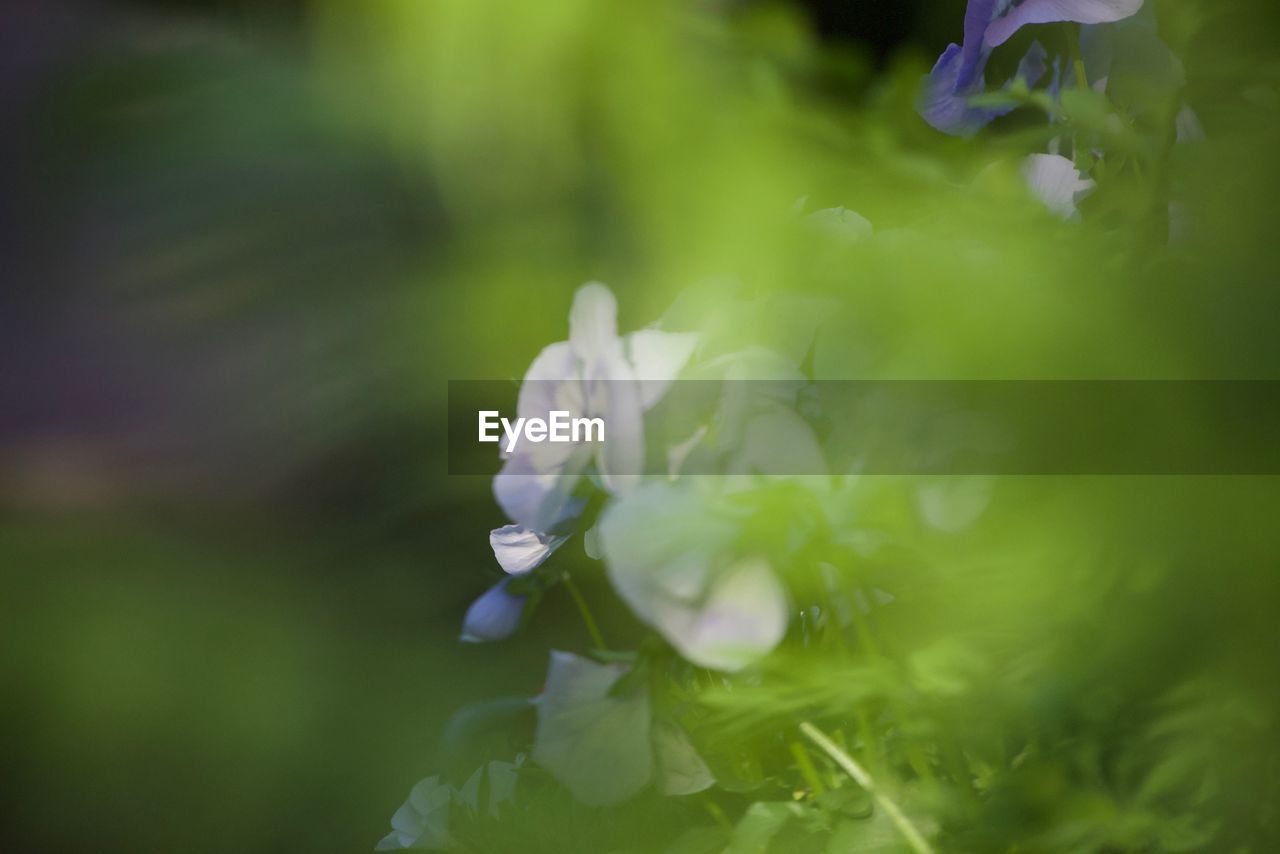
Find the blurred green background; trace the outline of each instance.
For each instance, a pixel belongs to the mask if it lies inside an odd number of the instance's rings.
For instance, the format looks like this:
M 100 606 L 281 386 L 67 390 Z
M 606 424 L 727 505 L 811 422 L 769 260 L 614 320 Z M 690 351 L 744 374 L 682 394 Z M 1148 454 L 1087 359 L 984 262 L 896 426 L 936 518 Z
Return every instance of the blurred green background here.
M 735 276 L 751 294 L 804 294 L 831 302 L 813 358 L 826 378 L 1280 378 L 1280 244 L 1274 240 L 1280 185 L 1280 30 L 1268 2 L 1159 3 L 1162 33 L 1185 67 L 1185 97 L 1205 124 L 1206 140 L 1168 152 L 1159 182 L 1120 183 L 1081 224 L 1058 224 L 1024 192 L 1016 160 L 1048 140 L 1038 117 L 1015 113 L 979 140 L 942 138 L 914 114 L 918 80 L 960 28 L 962 2 L 839 3 L 386 2 L 13 4 L 2 12 L 3 100 L 0 332 L 0 655 L 5 660 L 0 736 L 6 850 L 369 850 L 413 782 L 450 764 L 467 745 L 439 741 L 451 713 L 471 701 L 538 693 L 549 647 L 585 650 L 587 642 L 562 589 L 547 599 L 530 631 L 491 647 L 458 644 L 462 613 L 498 575 L 485 536 L 503 520 L 483 479 L 445 476 L 443 397 L 448 379 L 518 378 L 541 346 L 564 337 L 571 293 L 590 278 L 611 284 L 628 330 L 657 319 L 686 287 Z M 1274 527 L 1277 491 L 1268 479 L 1021 483 L 972 538 L 921 548 L 948 566 L 985 565 L 992 574 L 938 580 L 932 632 L 1001 626 L 1001 645 L 1039 649 L 1047 719 L 1079 738 L 1124 740 L 1128 709 L 1207 669 L 1247 696 L 1244 726 L 1207 723 L 1203 729 L 1250 736 L 1218 751 L 1243 840 L 1275 832 L 1274 806 L 1247 800 L 1274 789 L 1278 661 Z M 830 248 L 798 225 L 796 213 L 842 204 L 874 223 L 875 240 Z M 598 576 L 583 581 L 617 635 L 639 635 Z M 745 343 L 785 341 L 786 317 L 731 331 Z M 1170 245 L 1166 199 L 1183 204 L 1192 228 Z M 1055 695 L 1088 698 L 1094 719 L 1071 720 Z M 1015 693 L 986 722 L 997 729 L 1025 699 Z

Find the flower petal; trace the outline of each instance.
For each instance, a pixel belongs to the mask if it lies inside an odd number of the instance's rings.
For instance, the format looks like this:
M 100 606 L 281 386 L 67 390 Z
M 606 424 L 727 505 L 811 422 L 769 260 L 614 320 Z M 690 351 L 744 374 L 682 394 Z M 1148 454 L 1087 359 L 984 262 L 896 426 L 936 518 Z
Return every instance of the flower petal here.
M 517 575 L 529 572 L 538 566 L 565 541 L 566 537 L 559 537 L 542 534 L 523 526 L 511 524 L 490 532 L 490 545 L 499 564 L 509 574 Z
M 636 379 L 640 383 L 641 401 L 643 409 L 649 409 L 659 401 L 687 363 L 699 341 L 697 333 L 674 333 L 650 329 L 629 333 L 625 340 L 626 348 Z
M 705 601 L 696 609 L 684 608 L 681 614 L 672 609 L 665 624 L 667 638 L 690 661 L 704 667 L 732 672 L 740 670 L 772 651 L 785 635 L 789 616 L 786 593 L 767 562 L 762 558 L 751 558 L 740 562 L 716 577 Z
M 937 130 L 953 135 L 969 135 L 999 117 L 1012 111 L 1015 106 L 993 107 L 973 107 L 968 100 L 983 91 L 985 80 L 980 73 L 968 83 L 962 83 L 962 51 L 958 46 L 952 45 L 942 55 L 926 80 L 918 108 L 920 115 Z M 1043 76 L 1047 69 L 1047 52 L 1039 42 L 1033 42 L 1019 64 L 1014 76 L 1005 85 L 1006 89 L 1019 79 L 1028 87 L 1034 86 Z M 985 67 L 986 54 L 981 57 Z
M 528 418 L 532 417 L 547 418 L 550 411 L 560 409 L 580 413 L 583 406 L 581 389 L 577 377 L 577 367 L 569 342 L 556 342 L 544 348 L 535 359 L 526 373 L 518 395 L 517 412 L 519 417 Z
M 520 525 L 536 531 L 553 531 L 563 522 L 576 516 L 582 510 L 583 500 L 573 497 L 581 472 L 590 460 L 590 449 L 566 443 L 545 443 L 529 445 L 530 449 L 555 448 L 570 450 L 567 456 L 556 458 L 519 446 L 493 480 L 493 492 L 497 502 L 507 516 Z
M 918 113 L 935 129 L 951 135 L 969 135 L 988 122 L 984 112 L 969 106 L 967 98 L 981 90 L 982 82 L 980 74 L 976 85 L 970 84 L 962 88 L 959 82 L 963 60 L 963 50 L 960 45 L 951 44 L 941 55 L 925 81 L 917 108 Z
M 708 584 L 712 558 L 718 551 L 728 548 L 738 530 L 732 523 L 708 513 L 704 498 L 692 489 L 667 483 L 655 482 L 642 485 L 614 502 L 605 510 L 599 523 L 599 541 L 610 581 L 623 599 L 642 621 L 656 625 L 661 604 L 666 601 L 689 602 L 699 599 Z
M 570 336 L 569 341 L 574 357 L 580 363 L 590 364 L 601 361 L 608 361 L 621 356 L 621 343 L 617 333 L 617 305 L 615 297 L 608 287 L 598 282 L 591 282 L 579 288 L 575 295 L 570 314 Z
M 1070 159 L 1059 155 L 1047 154 L 1032 154 L 1023 161 L 1023 175 L 1032 193 L 1044 203 L 1049 210 L 1064 219 L 1071 219 L 1078 216 L 1076 201 L 1088 193 L 1095 186 L 1093 181 L 1083 177 Z
M 653 758 L 650 740 L 650 712 L 647 688 L 643 686 L 629 696 L 611 697 L 610 690 L 626 671 L 618 665 L 602 665 L 566 652 L 552 651 L 545 692 L 537 700 L 537 724 L 532 757 L 586 805 L 601 805 L 619 802 L 635 794 L 648 783 L 653 773 Z
M 1118 21 L 1133 15 L 1141 8 L 1143 0 L 1025 0 L 1020 4 L 1013 7 L 1004 15 L 991 22 L 984 32 L 983 43 L 988 49 L 1001 45 L 1023 26 L 1031 24 L 1062 22 L 1072 22 L 1084 24 L 1094 24 Z
M 523 596 L 514 596 L 506 592 L 506 586 L 510 579 L 503 579 L 474 601 L 466 613 L 461 640 L 473 643 L 502 640 L 513 634 L 519 626 L 527 598 Z
M 602 414 L 606 427 L 606 434 L 597 456 L 597 463 L 602 482 L 609 492 L 618 493 L 635 484 L 644 467 L 645 447 L 641 384 L 629 379 L 614 379 L 598 383 L 591 393 L 593 411 Z
M 1001 8 L 1008 5 L 1009 0 L 968 0 L 964 20 L 963 47 L 959 49 L 956 68 L 956 88 L 965 89 L 979 81 L 986 61 L 986 52 L 984 48 L 984 37 L 991 23 Z

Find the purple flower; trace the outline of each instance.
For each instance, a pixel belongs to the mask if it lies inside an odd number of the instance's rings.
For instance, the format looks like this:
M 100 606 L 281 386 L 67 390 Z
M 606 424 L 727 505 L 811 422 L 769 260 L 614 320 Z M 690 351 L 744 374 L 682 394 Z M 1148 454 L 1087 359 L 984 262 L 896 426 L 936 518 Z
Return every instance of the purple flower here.
M 1024 25 L 1057 22 L 1092 24 L 1117 21 L 1135 14 L 1142 5 L 1141 0 L 991 0 L 969 0 L 965 13 L 963 45 L 948 45 L 927 78 L 918 109 L 922 117 L 937 130 L 954 135 L 969 135 L 1013 107 L 990 108 L 970 105 L 970 98 L 985 91 L 985 68 L 992 49 L 1002 44 Z M 1035 85 L 1045 72 L 1047 55 L 1043 47 L 1034 42 L 1020 63 L 1013 80 L 1021 79 L 1027 86 Z

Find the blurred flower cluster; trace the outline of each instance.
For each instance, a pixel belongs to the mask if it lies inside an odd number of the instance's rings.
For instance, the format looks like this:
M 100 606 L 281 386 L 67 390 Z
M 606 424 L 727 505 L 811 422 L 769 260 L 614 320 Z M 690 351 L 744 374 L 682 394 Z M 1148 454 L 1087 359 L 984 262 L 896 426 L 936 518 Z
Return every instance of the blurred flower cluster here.
M 1029 850 L 1191 850 L 1211 843 L 1218 826 L 1199 810 L 1217 797 L 1203 762 L 1170 768 L 1151 745 L 1172 738 L 1185 758 L 1208 750 L 1188 721 L 1219 714 L 1190 681 L 1162 698 L 1131 744 L 1109 745 L 1105 756 L 1071 751 L 1073 734 L 1095 723 L 1037 680 L 1046 663 L 1007 639 L 1052 633 L 1056 618 L 1010 617 L 1009 589 L 1025 582 L 1005 565 L 1045 558 L 1010 550 L 997 560 L 981 550 L 996 486 L 989 477 L 872 477 L 830 465 L 832 449 L 873 439 L 832 419 L 813 384 L 866 372 L 876 341 L 859 339 L 856 292 L 893 278 L 894 265 L 936 254 L 939 284 L 899 312 L 945 326 L 946 305 L 983 315 L 982 295 L 936 304 L 955 269 L 990 270 L 1005 234 L 984 242 L 934 230 L 927 209 L 886 229 L 844 205 L 813 210 L 804 196 L 777 228 L 803 234 L 805 278 L 843 283 L 818 295 L 718 290 L 700 303 L 693 285 L 658 324 L 623 334 L 614 292 L 595 281 L 578 289 L 568 310 L 568 338 L 544 347 L 523 375 L 516 415 L 534 419 L 558 408 L 605 420 L 610 438 L 600 445 L 527 443 L 505 455 L 491 488 L 506 522 L 488 535 L 500 576 L 464 615 L 463 641 L 504 642 L 531 625 L 552 590 L 572 600 L 582 620 L 583 650 L 552 651 L 543 689 L 522 706 L 537 720 L 495 808 L 513 829 L 560 793 L 579 806 L 682 810 L 679 851 L 866 850 L 1005 850 L 1010 839 L 1032 838 Z M 1178 198 L 1158 178 L 1173 145 L 1200 137 L 1199 122 L 1183 98 L 1184 73 L 1141 0 L 969 0 L 959 43 L 947 47 L 925 80 L 915 106 L 927 125 L 949 136 L 997 135 L 1005 116 L 1020 132 L 1004 143 L 1017 152 L 1019 190 L 1049 211 L 1025 233 L 1047 242 L 1098 222 L 1093 238 L 1134 228 L 1158 207 L 1162 249 L 1179 236 Z M 483 825 L 479 802 L 430 778 L 415 789 L 383 847 L 449 848 L 443 819 L 452 809 Z M 1049 614 L 1083 589 L 1110 589 L 1106 569 L 1078 584 L 1066 557 L 1061 575 L 1028 594 Z M 1023 29 L 1036 32 L 1007 83 L 988 89 L 985 70 Z M 930 618 L 958 594 L 980 604 L 963 632 Z M 1005 531 L 1019 528 L 1045 497 L 1031 489 L 1003 506 Z M 621 649 L 607 641 L 621 633 L 597 615 L 619 613 L 643 628 L 640 641 Z M 1004 167 L 996 162 L 951 196 L 957 208 Z M 685 382 L 710 383 L 715 393 L 692 401 L 682 394 Z M 1102 706 L 1116 702 L 1083 683 L 1063 682 Z M 904 339 L 924 353 L 936 342 L 914 329 Z M 593 606 L 578 581 L 611 599 Z M 1108 596 L 1079 607 L 1105 614 Z M 677 311 L 690 293 L 703 312 Z M 1040 258 L 1023 268 L 1027 278 L 1043 273 Z M 1036 302 L 1028 315 L 1051 315 L 1054 307 Z M 912 162 L 910 179 L 934 173 Z M 1141 211 L 1123 207 L 1139 195 Z
M 1077 204 L 1096 188 L 1096 177 L 1125 168 L 1142 168 L 1141 151 L 1161 152 L 1160 139 L 1195 140 L 1201 133 L 1195 112 L 1180 99 L 1185 78 L 1179 61 L 1159 37 L 1152 9 L 1141 0 L 969 0 L 964 17 L 963 44 L 949 44 L 924 82 L 918 109 L 925 121 L 944 134 L 971 136 L 1022 105 L 1041 109 L 1054 132 L 1044 151 L 1027 155 L 1022 171 L 1029 187 L 1050 211 L 1066 220 L 1079 217 Z M 1062 43 L 1062 49 L 1049 52 L 1039 40 L 1031 42 L 1014 75 L 1000 90 L 988 91 L 984 71 L 993 53 L 1025 26 L 1058 24 L 1053 41 Z M 1143 121 L 1155 144 L 1141 145 L 1134 136 L 1143 132 Z M 1048 74 L 1045 87 L 1032 91 Z M 1141 92 L 1140 99 L 1124 93 Z

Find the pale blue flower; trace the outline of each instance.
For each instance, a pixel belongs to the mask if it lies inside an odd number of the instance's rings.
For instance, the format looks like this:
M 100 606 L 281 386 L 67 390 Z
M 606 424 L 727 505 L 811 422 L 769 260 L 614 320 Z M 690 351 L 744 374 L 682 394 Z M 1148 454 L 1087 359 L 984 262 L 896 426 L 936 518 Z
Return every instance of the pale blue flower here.
M 656 628 L 689 662 L 724 671 L 739 671 L 774 649 L 784 636 L 790 616 L 786 592 L 767 561 L 762 556 L 737 554 L 733 545 L 740 532 L 737 521 L 710 513 L 706 498 L 686 486 L 657 482 L 647 484 L 620 497 L 605 511 L 600 523 L 600 539 L 610 582 L 640 619 Z
M 612 292 L 600 283 L 589 283 L 578 290 L 571 309 L 569 340 L 549 345 L 537 356 L 526 375 L 518 400 L 518 416 L 546 418 L 551 409 L 567 410 L 579 417 L 603 417 L 607 433 L 598 447 L 568 443 L 523 443 L 511 454 L 493 483 L 497 502 L 514 522 L 536 531 L 552 531 L 581 510 L 581 501 L 573 496 L 581 474 L 593 462 L 606 489 L 613 492 L 623 489 L 644 466 L 644 412 L 658 402 L 689 359 L 697 342 L 697 335 L 645 329 L 620 337 L 617 332 L 617 304 Z

